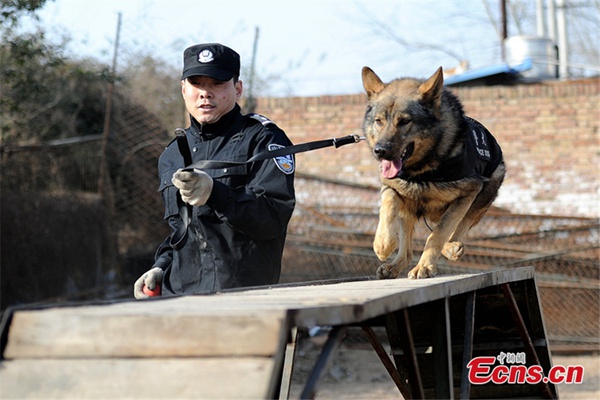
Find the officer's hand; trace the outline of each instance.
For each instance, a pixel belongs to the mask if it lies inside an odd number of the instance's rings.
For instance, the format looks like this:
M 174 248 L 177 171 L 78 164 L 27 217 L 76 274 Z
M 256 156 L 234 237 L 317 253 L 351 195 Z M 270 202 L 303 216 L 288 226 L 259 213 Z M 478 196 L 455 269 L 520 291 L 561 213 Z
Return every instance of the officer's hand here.
M 200 206 L 205 204 L 211 194 L 213 186 L 213 180 L 208 174 L 198 169 L 193 169 L 193 171 L 182 171 L 180 168 L 173 176 L 172 181 L 175 186 L 180 189 L 180 193 L 183 201 L 193 206 Z
M 134 295 L 136 299 L 142 299 L 150 297 L 149 295 L 143 292 L 144 285 L 151 290 L 155 290 L 156 287 L 162 285 L 163 276 L 164 272 L 161 268 L 155 267 L 145 273 L 135 282 L 134 287 Z

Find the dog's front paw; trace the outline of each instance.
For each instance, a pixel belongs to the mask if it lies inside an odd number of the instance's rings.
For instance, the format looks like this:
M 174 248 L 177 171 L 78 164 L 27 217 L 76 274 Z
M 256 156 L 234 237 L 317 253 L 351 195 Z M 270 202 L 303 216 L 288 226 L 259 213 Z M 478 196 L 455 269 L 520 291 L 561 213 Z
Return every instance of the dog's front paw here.
M 408 279 L 420 279 L 434 277 L 437 273 L 437 268 L 433 265 L 428 265 L 424 266 L 419 264 L 411 270 L 408 274 Z
M 397 278 L 399 274 L 399 270 L 398 267 L 391 264 L 386 264 L 381 265 L 377 270 L 376 273 L 377 278 L 380 279 L 393 279 Z
M 464 254 L 464 245 L 460 242 L 447 242 L 444 246 L 442 251 L 442 255 L 446 258 L 451 261 L 457 261 L 461 259 Z

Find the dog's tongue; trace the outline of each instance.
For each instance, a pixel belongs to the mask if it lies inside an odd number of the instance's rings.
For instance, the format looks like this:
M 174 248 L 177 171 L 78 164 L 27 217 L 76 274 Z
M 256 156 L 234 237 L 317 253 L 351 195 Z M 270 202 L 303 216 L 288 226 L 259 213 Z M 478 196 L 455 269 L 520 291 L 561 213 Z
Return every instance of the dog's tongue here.
M 381 160 L 381 175 L 387 179 L 391 179 L 395 178 L 399 174 L 402 169 L 402 160 L 396 160 L 392 161 L 388 160 Z

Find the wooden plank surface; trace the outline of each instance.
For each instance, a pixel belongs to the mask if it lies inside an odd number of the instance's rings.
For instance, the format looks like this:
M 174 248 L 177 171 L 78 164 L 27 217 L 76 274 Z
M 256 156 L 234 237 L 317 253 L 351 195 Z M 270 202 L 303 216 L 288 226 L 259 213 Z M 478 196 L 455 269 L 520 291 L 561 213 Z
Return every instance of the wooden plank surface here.
M 191 310 L 162 308 L 161 313 L 148 302 L 144 305 L 127 303 L 101 306 L 65 308 L 17 312 L 13 317 L 4 357 L 8 359 L 21 358 L 45 358 L 52 357 L 69 358 L 92 357 L 175 357 L 212 356 L 272 356 L 283 346 L 285 313 L 281 310 L 266 310 L 259 314 L 221 311 L 210 309 Z M 152 302 L 155 306 L 161 302 Z
M 274 360 L 266 357 L 241 357 L 235 358 L 186 358 L 106 359 L 62 359 L 40 360 L 29 359 L 8 361 L 3 362 L 0 377 L 1 398 L 22 399 L 113 399 L 136 398 L 142 399 L 157 398 L 173 399 L 177 398 L 210 399 L 225 398 L 236 399 L 251 398 L 258 399 L 267 397 L 270 380 L 273 373 Z
M 356 281 L 322 285 L 281 286 L 204 295 L 122 302 L 98 305 L 80 305 L 16 311 L 9 327 L 5 359 L 0 366 L 0 385 L 3 394 L 15 398 L 136 398 L 164 397 L 169 398 L 263 398 L 273 395 L 281 365 L 289 328 L 358 323 L 409 307 L 504 283 L 533 279 L 533 268 L 528 267 L 474 274 L 447 275 L 421 280 L 404 279 Z
M 477 274 L 447 275 L 430 279 L 416 280 L 403 279 L 358 281 L 312 286 L 277 287 L 200 296 L 190 296 L 149 301 L 132 301 L 105 305 L 53 308 L 41 310 L 19 311 L 14 315 L 4 356 L 8 358 L 27 357 L 81 357 L 85 356 L 106 357 L 251 355 L 272 355 L 283 346 L 283 326 L 307 327 L 356 323 L 408 307 L 479 289 L 484 287 L 533 277 L 533 268 L 518 268 Z
M 286 308 L 289 312 L 290 323 L 294 326 L 305 327 L 358 323 L 394 311 L 487 287 L 509 282 L 532 279 L 534 275 L 532 266 L 507 270 L 492 271 L 478 274 L 443 275 L 435 278 L 415 280 L 405 279 L 377 280 L 346 282 L 337 284 L 263 289 L 225 294 L 213 297 L 212 301 L 221 300 L 221 308 L 237 307 L 240 302 L 247 306 L 260 309 L 278 306 Z

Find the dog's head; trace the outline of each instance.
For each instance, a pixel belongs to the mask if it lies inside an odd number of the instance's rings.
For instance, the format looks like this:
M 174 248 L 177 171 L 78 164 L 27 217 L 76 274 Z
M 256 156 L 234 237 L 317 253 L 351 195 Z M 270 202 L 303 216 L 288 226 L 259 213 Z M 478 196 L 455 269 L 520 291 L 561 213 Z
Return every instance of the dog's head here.
M 426 81 L 409 78 L 396 79 L 386 84 L 368 67 L 364 67 L 362 71 L 363 85 L 368 97 L 368 103 L 363 124 L 363 131 L 376 159 L 381 162 L 381 173 L 383 178 L 392 179 L 396 177 L 404 170 L 419 172 L 427 168 L 425 164 L 431 152 L 439 143 L 438 131 L 443 118 L 442 113 L 443 73 L 441 67 Z

